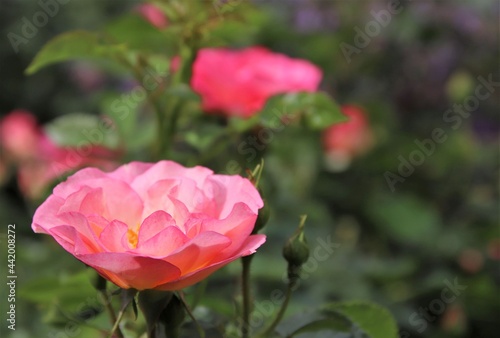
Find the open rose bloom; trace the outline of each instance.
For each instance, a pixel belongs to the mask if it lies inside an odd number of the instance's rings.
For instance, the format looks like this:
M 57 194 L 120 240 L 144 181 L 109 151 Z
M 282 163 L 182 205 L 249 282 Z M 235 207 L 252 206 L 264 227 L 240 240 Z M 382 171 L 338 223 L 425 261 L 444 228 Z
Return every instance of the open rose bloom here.
M 189 286 L 203 279 L 221 267 L 240 257 L 254 253 L 265 241 L 265 235 L 251 235 L 259 210 L 264 204 L 258 192 L 249 180 L 238 176 L 217 175 L 207 168 L 201 167 L 186 168 L 172 161 L 162 161 L 155 164 L 136 162 L 121 166 L 113 172 L 106 173 L 94 168 L 84 168 L 54 188 L 53 194 L 35 211 L 32 227 L 35 232 L 49 234 L 65 249 L 81 261 L 97 270 L 101 275 L 122 288 L 176 290 Z
M 236 116 L 247 118 L 260 111 L 271 96 L 283 93 L 289 93 L 305 91 L 310 92 L 317 91 L 322 75 L 321 70 L 311 63 L 300 59 L 292 59 L 285 55 L 272 52 L 262 47 L 252 47 L 241 50 L 232 50 L 221 48 L 208 48 L 200 50 L 193 65 L 193 76 L 191 80 L 191 86 L 202 97 L 202 106 L 205 112 L 212 113 L 221 113 L 227 116 Z

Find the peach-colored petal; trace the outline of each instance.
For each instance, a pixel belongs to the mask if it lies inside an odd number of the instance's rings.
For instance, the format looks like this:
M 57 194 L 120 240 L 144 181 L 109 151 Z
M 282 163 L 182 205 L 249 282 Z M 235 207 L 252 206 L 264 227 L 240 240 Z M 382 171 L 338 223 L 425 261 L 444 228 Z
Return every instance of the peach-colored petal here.
M 65 212 L 57 214 L 57 216 L 60 221 L 60 224 L 70 226 L 76 229 L 77 233 L 82 240 L 86 243 L 88 247 L 91 247 L 94 252 L 102 251 L 103 249 L 98 237 L 95 232 L 90 225 L 88 218 L 84 215 L 78 212 Z
M 157 258 L 163 258 L 167 256 L 179 248 L 184 246 L 189 240 L 189 239 L 178 227 L 174 226 L 169 226 L 164 229 L 155 235 L 141 243 L 139 243 L 136 250 L 133 251 L 136 253 L 145 256 Z
M 139 290 L 152 289 L 158 285 L 166 283 L 172 280 L 176 280 L 181 274 L 180 269 L 173 265 L 165 261 L 147 257 L 134 256 L 127 253 L 104 252 L 99 253 L 75 256 L 84 263 L 104 272 L 110 277 L 115 276 L 126 284 L 120 286 L 124 288 L 134 288 Z
M 255 253 L 257 248 L 261 246 L 265 241 L 265 235 L 251 235 L 245 242 L 238 252 L 238 255 L 226 259 L 222 261 L 215 262 L 201 270 L 193 272 L 190 274 L 185 276 L 181 279 L 157 286 L 156 289 L 168 291 L 171 290 L 179 290 L 192 285 L 206 278 L 217 270 L 224 266 L 241 257 Z
M 178 182 L 175 180 L 162 180 L 157 182 L 148 189 L 144 202 L 145 206 L 143 213 L 143 215 L 149 215 L 157 210 L 163 210 L 173 217 L 177 225 L 184 230 L 184 223 L 189 217 L 189 211 L 183 203 L 173 198 L 170 193 Z
M 88 254 L 94 252 L 94 247 L 87 241 L 82 240 L 78 234 L 75 228 L 65 225 L 50 228 L 50 233 L 53 237 L 65 250 L 74 255 L 79 254 Z
M 214 194 L 211 198 L 218 202 L 219 218 L 223 219 L 228 216 L 235 204 L 240 202 L 245 203 L 255 214 L 263 206 L 263 202 L 258 192 L 249 180 L 238 176 L 214 175 L 210 178 L 212 194 Z
M 126 182 L 108 178 L 100 178 L 98 179 L 91 179 L 86 182 L 88 186 L 97 189 L 95 193 L 87 195 L 89 198 L 85 200 L 85 204 L 82 203 L 81 210 L 84 209 L 86 214 L 101 214 L 106 218 L 110 220 L 116 219 L 130 225 L 140 223 L 143 210 L 143 201 L 131 187 Z M 98 193 L 98 189 L 102 189 L 102 193 Z M 80 189 L 83 185 L 79 185 Z
M 148 240 L 169 226 L 175 226 L 175 220 L 169 214 L 162 210 L 158 210 L 153 213 L 146 218 L 142 223 L 139 230 L 138 237 L 138 241 L 139 245 L 144 242 Z
M 114 220 L 105 227 L 100 234 L 99 239 L 102 244 L 108 251 L 113 252 L 122 252 L 128 250 L 128 245 L 123 243 L 123 237 L 127 234 L 128 226 L 124 223 L 117 220 Z
M 225 257 L 232 254 L 241 247 L 253 230 L 257 218 L 257 214 L 253 213 L 248 206 L 242 203 L 237 203 L 228 217 L 223 220 L 208 220 L 202 223 L 202 232 L 209 231 L 215 231 L 226 236 L 232 240 L 232 244 L 220 252 L 220 255 Z
M 104 228 L 109 224 L 109 221 L 100 215 L 94 215 L 96 214 L 92 215 L 87 215 L 86 217 L 89 223 L 89 226 L 95 235 L 95 236 L 99 237 Z
M 202 268 L 214 258 L 217 254 L 219 252 L 231 244 L 231 240 L 225 236 L 222 235 L 215 232 L 203 232 L 170 255 L 164 259 L 181 269 L 183 275 Z

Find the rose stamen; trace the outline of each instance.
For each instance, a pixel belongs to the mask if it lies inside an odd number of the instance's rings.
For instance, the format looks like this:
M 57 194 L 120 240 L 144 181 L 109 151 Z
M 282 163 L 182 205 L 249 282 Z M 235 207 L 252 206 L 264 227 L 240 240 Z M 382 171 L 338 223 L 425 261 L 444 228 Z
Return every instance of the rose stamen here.
M 135 231 L 131 229 L 128 229 L 127 232 L 127 237 L 129 245 L 134 249 L 137 247 L 138 241 L 138 231 Z

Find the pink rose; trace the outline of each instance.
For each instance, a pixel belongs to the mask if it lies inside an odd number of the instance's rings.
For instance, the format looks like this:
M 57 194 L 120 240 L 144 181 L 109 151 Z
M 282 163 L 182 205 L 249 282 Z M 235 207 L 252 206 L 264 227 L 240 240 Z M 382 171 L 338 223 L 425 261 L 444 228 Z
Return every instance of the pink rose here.
M 327 158 L 327 163 L 332 170 L 343 170 L 348 166 L 353 158 L 364 153 L 371 148 L 373 142 L 371 130 L 365 113 L 362 108 L 350 105 L 342 106 L 342 112 L 349 117 L 348 121 L 334 125 L 326 129 L 323 133 L 323 144 Z
M 50 234 L 65 249 L 81 261 L 97 270 L 101 275 L 122 288 L 176 290 L 192 285 L 237 258 L 254 253 L 265 241 L 265 235 L 251 235 L 259 209 L 264 205 L 261 197 L 250 181 L 239 176 L 216 175 L 209 169 L 202 167 L 186 168 L 172 161 L 162 161 L 155 164 L 136 162 L 124 165 L 109 174 L 93 168 L 83 169 L 55 187 L 53 193 L 35 212 L 32 227 L 35 232 Z
M 157 6 L 148 3 L 144 3 L 136 7 L 136 11 L 145 19 L 151 24 L 156 27 L 160 29 L 164 28 L 168 26 L 168 20 L 165 14 Z
M 18 182 L 20 190 L 24 196 L 30 199 L 37 199 L 42 197 L 47 188 L 57 179 L 77 169 L 88 166 L 93 166 L 110 170 L 116 168 L 116 163 L 111 159 L 115 159 L 120 155 L 118 151 L 87 143 L 88 147 L 75 148 L 58 146 L 49 138 L 38 124 L 34 115 L 24 110 L 16 110 L 7 115 L 0 123 L 0 145 L 6 154 L 6 160 L 15 164 L 18 168 Z
M 38 151 L 37 155 L 20 163 L 19 164 L 17 179 L 20 190 L 23 195 L 28 198 L 34 200 L 41 198 L 53 182 L 64 177 L 66 175 L 77 169 L 90 166 L 110 170 L 114 169 L 118 166 L 112 159 L 116 159 L 118 152 L 99 146 L 92 145 L 85 153 L 73 148 L 63 147 L 59 147 L 52 142 L 47 136 L 44 135 L 39 138 Z
M 37 153 L 37 145 L 41 132 L 35 117 L 30 113 L 24 110 L 15 110 L 10 113 L 0 121 L 0 145 L 6 153 L 9 158 L 15 161 L 23 160 L 27 158 L 31 157 Z
M 290 58 L 285 55 L 272 52 L 262 47 L 252 47 L 239 51 L 224 49 L 203 49 L 199 51 L 193 66 L 193 76 L 191 80 L 192 87 L 202 98 L 202 106 L 205 111 L 211 113 L 221 113 L 227 116 L 238 116 L 247 118 L 255 114 L 263 108 L 267 99 L 276 94 L 302 91 L 313 92 L 317 90 L 323 73 L 314 65 L 304 60 Z

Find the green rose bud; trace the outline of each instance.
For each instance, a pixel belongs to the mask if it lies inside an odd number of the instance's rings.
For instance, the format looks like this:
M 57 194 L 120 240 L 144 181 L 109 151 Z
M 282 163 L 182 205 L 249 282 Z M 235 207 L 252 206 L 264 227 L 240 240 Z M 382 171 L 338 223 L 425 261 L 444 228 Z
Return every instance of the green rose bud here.
M 309 257 L 309 248 L 305 237 L 304 230 L 305 221 L 307 217 L 306 215 L 302 215 L 299 226 L 292 236 L 288 240 L 285 245 L 283 249 L 283 256 L 287 261 L 289 265 L 289 270 L 291 269 L 295 271 L 307 261 Z
M 252 234 L 255 234 L 262 230 L 267 223 L 269 219 L 271 211 L 266 199 L 263 198 L 264 206 L 259 211 L 258 215 Z M 262 193 L 260 189 L 259 188 L 259 192 L 262 197 Z

